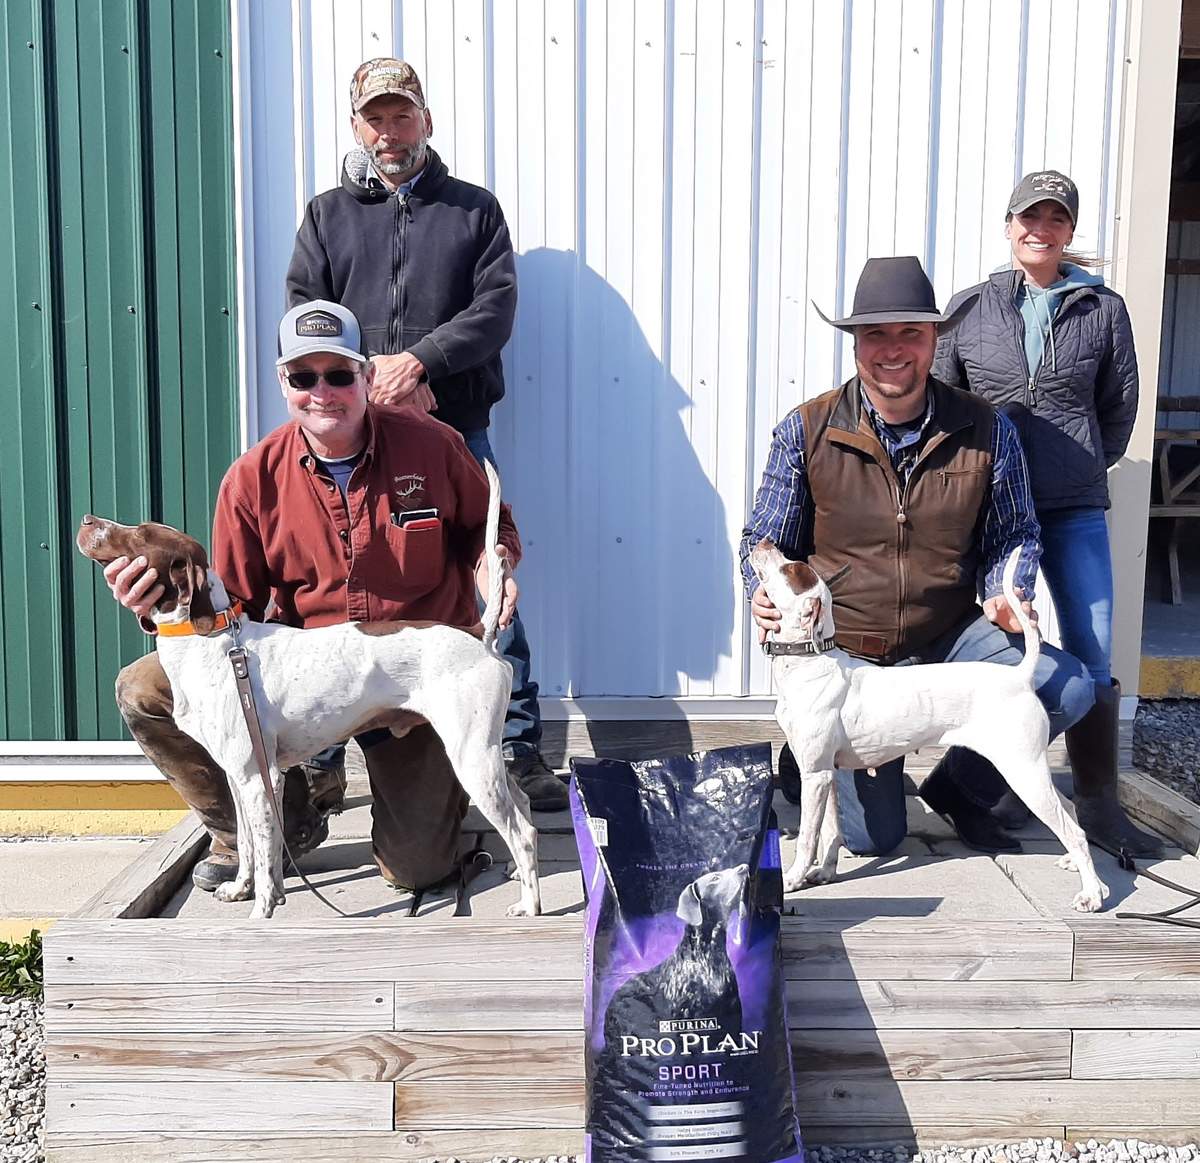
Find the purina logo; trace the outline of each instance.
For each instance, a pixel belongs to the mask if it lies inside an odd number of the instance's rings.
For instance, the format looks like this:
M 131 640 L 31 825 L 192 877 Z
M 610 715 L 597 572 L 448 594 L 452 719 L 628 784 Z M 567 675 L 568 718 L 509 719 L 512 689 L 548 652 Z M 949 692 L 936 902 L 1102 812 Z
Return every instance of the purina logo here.
M 342 321 L 325 311 L 311 311 L 297 318 L 295 330 L 298 337 L 332 337 L 341 336 L 343 332 Z

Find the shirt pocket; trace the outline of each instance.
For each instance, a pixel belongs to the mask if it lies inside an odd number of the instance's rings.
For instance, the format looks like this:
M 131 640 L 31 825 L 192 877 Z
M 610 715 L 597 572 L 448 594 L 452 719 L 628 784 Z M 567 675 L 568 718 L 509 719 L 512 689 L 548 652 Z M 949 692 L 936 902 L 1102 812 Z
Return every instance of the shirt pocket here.
M 431 590 L 443 580 L 446 563 L 445 534 L 443 521 L 438 517 L 435 523 L 421 522 L 420 527 L 387 525 L 384 532 L 393 559 L 399 571 L 399 588 L 409 595 L 422 594 Z

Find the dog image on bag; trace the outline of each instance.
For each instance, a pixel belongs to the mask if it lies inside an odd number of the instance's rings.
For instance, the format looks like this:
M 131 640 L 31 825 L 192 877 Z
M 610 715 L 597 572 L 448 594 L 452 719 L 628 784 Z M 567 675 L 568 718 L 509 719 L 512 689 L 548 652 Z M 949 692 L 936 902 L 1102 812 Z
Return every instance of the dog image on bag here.
M 481 635 L 435 623 L 349 623 L 306 629 L 251 621 L 231 603 L 202 546 L 186 534 L 156 522 L 131 527 L 88 514 L 76 534 L 79 551 L 100 564 L 143 555 L 157 571 L 165 590 L 154 612 L 157 652 L 172 689 L 176 725 L 203 746 L 226 774 L 237 811 L 238 874 L 214 893 L 221 901 L 255 900 L 250 919 L 269 918 L 284 900 L 282 831 L 271 802 L 282 803 L 283 770 L 367 729 L 386 726 L 401 735 L 418 715 L 433 727 L 464 790 L 509 846 L 521 881 L 520 901 L 507 909 L 510 917 L 540 913 L 536 834 L 525 795 L 508 776 L 501 751 L 501 734 L 511 688 L 511 667 L 494 647 L 505 573 L 496 549 L 501 487 L 493 466 L 486 464 L 490 491 L 485 538 L 491 578 Z M 247 650 L 251 685 L 267 752 L 273 797 L 269 796 L 256 760 L 228 656 L 236 637 Z
M 934 743 L 967 747 L 993 762 L 1016 793 L 1067 849 L 1058 866 L 1078 873 L 1082 886 L 1071 902 L 1077 911 L 1096 912 L 1110 892 L 1095 873 L 1087 841 L 1071 807 L 1054 786 L 1047 757 L 1050 721 L 1032 686 L 1041 639 L 1013 589 L 1019 550 L 1012 553 L 1003 570 L 1003 591 L 1024 630 L 1025 658 L 1015 667 L 982 661 L 882 667 L 854 658 L 836 647 L 832 596 L 824 580 L 806 563 L 787 560 L 772 540 L 763 539 L 750 554 L 752 567 L 782 616 L 772 665 L 778 694 L 776 715 L 801 772 L 801 819 L 795 859 L 785 875 L 785 891 L 834 879 L 842 841 L 838 820 L 834 769 L 872 768 Z
M 627 764 L 611 760 L 573 760 L 572 807 L 588 901 L 585 1009 L 588 1092 L 587 1157 L 591 1163 L 658 1163 L 671 1160 L 730 1159 L 753 1163 L 798 1163 L 803 1160 L 791 1091 L 791 1071 L 779 947 L 779 915 L 783 892 L 777 833 L 770 810 L 770 748 L 765 745 Z
M 727 928 L 731 915 L 745 920 L 745 891 L 749 868 L 744 865 L 705 874 L 690 883 L 680 894 L 676 915 L 685 923 L 684 933 L 672 954 L 658 965 L 628 980 L 611 998 L 605 1023 L 605 1046 L 619 1053 L 622 1036 L 618 1013 L 622 1021 L 646 1029 L 656 1029 L 660 1020 L 696 1019 L 715 1013 L 724 1014 L 723 1028 L 740 1033 L 742 1026 L 741 1003 L 737 980 L 726 947 Z M 636 1022 L 631 1015 L 640 1007 L 646 1013 Z

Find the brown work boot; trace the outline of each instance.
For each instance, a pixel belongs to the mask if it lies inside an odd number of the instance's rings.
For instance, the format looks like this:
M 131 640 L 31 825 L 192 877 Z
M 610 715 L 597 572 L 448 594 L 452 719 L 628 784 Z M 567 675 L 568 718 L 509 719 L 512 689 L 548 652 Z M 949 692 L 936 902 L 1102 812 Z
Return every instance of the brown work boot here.
M 1072 770 L 1075 794 L 1073 800 L 1078 820 L 1088 839 L 1113 852 L 1127 851 L 1128 855 L 1157 858 L 1163 855 L 1163 843 L 1158 837 L 1135 827 L 1118 801 L 1118 750 L 1120 685 L 1113 679 L 1109 686 L 1097 685 L 1095 704 L 1085 717 L 1065 732 L 1066 747 Z
M 335 766 L 327 767 L 305 762 L 299 766 L 307 782 L 309 803 L 313 809 L 324 815 L 340 814 L 344 811 L 347 782 L 344 759 Z
M 538 750 L 520 751 L 514 757 L 504 759 L 508 772 L 529 799 L 532 811 L 547 812 L 568 810 L 569 804 L 568 789 L 546 762 Z
M 328 838 L 327 812 L 318 810 L 310 800 L 310 785 L 305 771 L 300 767 L 293 767 L 284 772 L 285 781 L 282 807 L 284 815 L 287 851 L 295 859 L 315 849 Z M 214 850 L 194 867 L 192 878 L 194 885 L 204 891 L 213 892 L 219 884 L 235 879 L 239 859 L 231 844 L 227 846 L 214 840 Z M 285 854 L 285 872 L 291 870 L 293 866 Z

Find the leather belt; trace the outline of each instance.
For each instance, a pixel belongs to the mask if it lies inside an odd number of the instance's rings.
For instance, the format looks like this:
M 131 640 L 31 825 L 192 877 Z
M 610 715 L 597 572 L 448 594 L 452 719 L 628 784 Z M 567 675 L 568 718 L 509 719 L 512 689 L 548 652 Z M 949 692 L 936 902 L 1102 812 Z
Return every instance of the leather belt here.
M 882 661 L 888 658 L 890 651 L 890 645 L 886 637 L 876 634 L 863 634 L 851 632 L 845 632 L 838 630 L 836 634 L 836 642 L 838 646 L 852 654 L 873 660 Z

